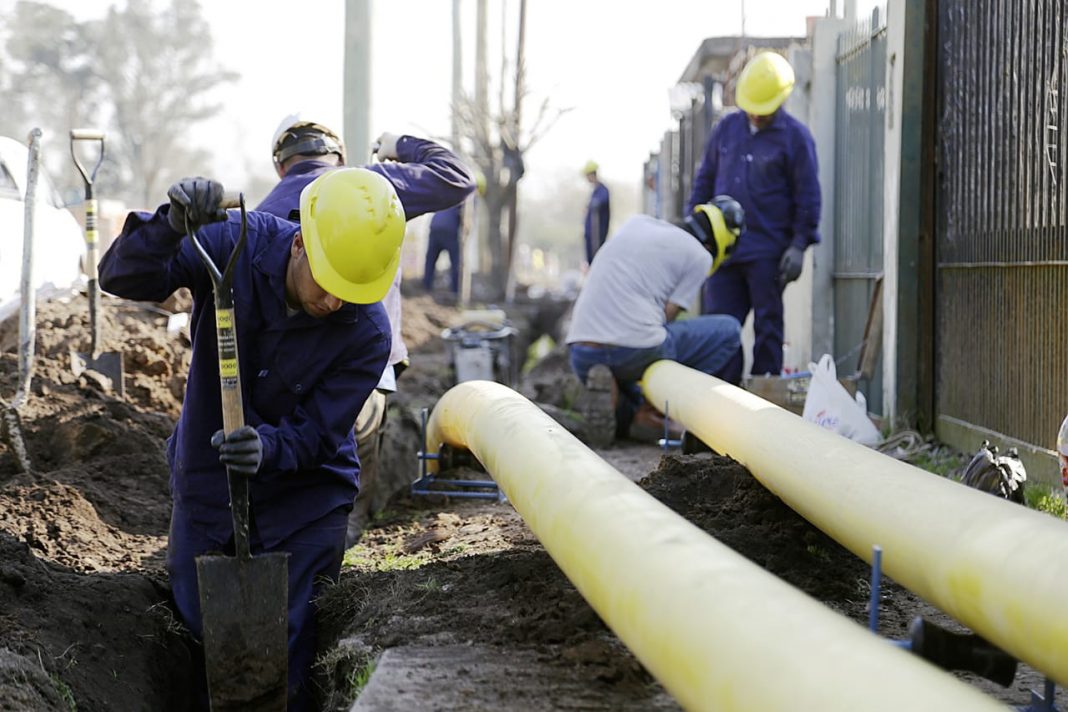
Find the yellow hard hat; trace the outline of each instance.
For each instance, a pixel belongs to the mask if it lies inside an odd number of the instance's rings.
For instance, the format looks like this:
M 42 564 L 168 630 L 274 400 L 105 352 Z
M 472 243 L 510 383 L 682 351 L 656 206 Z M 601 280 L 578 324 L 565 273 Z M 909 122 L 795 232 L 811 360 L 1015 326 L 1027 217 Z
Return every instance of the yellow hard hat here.
M 347 168 L 326 172 L 304 187 L 300 199 L 300 224 L 311 272 L 317 284 L 333 296 L 350 303 L 368 304 L 380 301 L 391 286 L 399 264 L 405 229 L 405 213 L 393 185 L 382 175 L 364 168 Z
M 583 174 L 587 175 L 598 171 L 599 167 L 598 163 L 592 160 L 586 162 L 583 170 Z
M 693 215 L 687 217 L 685 222 L 693 227 L 698 237 L 713 256 L 713 263 L 709 272 L 711 276 L 733 253 L 737 240 L 744 229 L 744 210 L 738 202 L 729 196 L 721 195 L 713 198 L 711 202 L 695 206 Z M 711 228 L 711 235 L 705 228 L 701 221 L 694 218 L 700 214 L 704 214 Z
M 780 54 L 769 51 L 762 51 L 750 60 L 743 69 L 737 81 L 735 96 L 737 106 L 747 113 L 760 116 L 773 114 L 783 103 L 792 91 L 795 81 L 794 71 L 788 61 Z

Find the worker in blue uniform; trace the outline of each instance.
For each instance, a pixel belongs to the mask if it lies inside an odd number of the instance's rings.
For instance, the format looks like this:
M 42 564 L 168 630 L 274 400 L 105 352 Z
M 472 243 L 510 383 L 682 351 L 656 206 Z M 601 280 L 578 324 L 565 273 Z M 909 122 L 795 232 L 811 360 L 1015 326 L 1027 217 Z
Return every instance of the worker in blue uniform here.
M 365 167 L 384 176 L 394 184 L 407 220 L 463 202 L 472 191 L 471 177 L 460 159 L 453 153 L 435 142 L 410 136 L 383 133 L 375 143 L 374 152 L 379 160 Z M 400 289 L 401 274 L 398 269 L 393 283 L 382 300 L 391 325 L 393 344 L 388 362 L 377 387 L 367 399 L 356 421 L 357 452 L 360 463 L 359 493 L 350 514 L 346 537 L 346 549 L 357 543 L 377 507 L 381 507 L 387 496 L 379 485 L 379 457 L 387 413 L 387 395 L 397 390 L 397 376 L 408 364 L 408 351 L 401 334 L 402 300 Z M 322 122 L 298 112 L 287 116 L 280 122 L 272 139 L 272 159 L 280 181 L 255 209 L 285 218 L 290 217 L 298 208 L 301 191 L 318 176 L 346 165 L 346 148 L 339 135 Z
M 423 278 L 423 285 L 427 292 L 432 292 L 436 275 L 436 264 L 442 252 L 447 252 L 449 260 L 449 286 L 451 294 L 458 295 L 460 286 L 460 255 L 461 233 L 463 229 L 464 204 L 463 203 L 435 213 L 430 223 Z
M 795 82 L 791 65 L 775 52 L 760 52 L 744 67 L 736 85 L 736 102 L 741 111 L 725 115 L 711 132 L 688 204 L 689 211 L 718 194 L 728 194 L 738 200 L 746 215 L 746 229 L 731 260 L 707 280 L 703 293 L 703 313 L 729 314 L 743 323 L 751 309 L 754 315 L 754 341 L 751 374 L 781 374 L 783 358 L 783 289 L 800 276 L 806 247 L 818 242 L 821 201 L 815 145 L 810 131 L 782 107 Z M 743 357 L 740 347 L 728 370 L 727 378 L 736 381 L 742 377 Z
M 606 241 L 608 234 L 610 218 L 610 197 L 608 189 L 598 178 L 599 165 L 592 160 L 585 163 L 584 172 L 587 180 L 593 187 L 587 207 L 584 224 L 584 239 L 586 255 L 586 264 L 590 266 L 597 251 Z
M 306 710 L 311 705 L 310 670 L 316 651 L 314 605 L 324 581 L 337 581 L 343 553 L 347 518 L 357 491 L 359 467 L 353 437 L 353 422 L 384 370 L 391 346 L 390 326 L 380 301 L 394 279 L 404 235 L 404 213 L 392 183 L 377 172 L 353 168 L 328 172 L 309 184 L 301 195 L 298 224 L 265 213 L 249 212 L 247 243 L 236 264 L 233 284 L 245 427 L 223 435 L 212 284 L 198 255 L 185 236 L 186 223 L 199 230 L 198 237 L 216 264 L 225 264 L 240 232 L 240 215 L 221 210 L 222 185 L 204 178 L 184 179 L 169 188 L 169 201 L 153 213 L 133 212 L 100 263 L 100 284 L 107 291 L 130 299 L 160 301 L 182 286 L 192 290 L 191 363 L 181 415 L 167 446 L 174 503 L 166 562 L 179 615 L 198 639 L 202 632 L 194 558 L 208 552 L 234 553 L 226 469 L 249 478 L 252 552 L 289 552 L 289 710 Z M 204 704 L 204 688 L 195 693 Z

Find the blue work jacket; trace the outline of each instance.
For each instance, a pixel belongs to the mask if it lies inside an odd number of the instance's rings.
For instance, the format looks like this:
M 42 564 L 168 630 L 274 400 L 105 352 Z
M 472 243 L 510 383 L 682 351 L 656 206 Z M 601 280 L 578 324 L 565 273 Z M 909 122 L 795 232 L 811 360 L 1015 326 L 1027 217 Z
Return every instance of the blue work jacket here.
M 691 213 L 695 205 L 707 202 L 717 195 L 729 195 L 738 201 L 745 211 L 746 228 L 737 243 L 731 262 L 736 263 L 780 257 L 790 244 L 804 249 L 820 240 L 819 227 L 821 200 L 815 144 L 808 128 L 784 110 L 779 109 L 769 126 L 755 133 L 751 131 L 746 113 L 740 111 L 729 114 L 722 118 L 713 130 L 706 147 L 703 160 L 695 179 L 687 210 Z
M 356 416 L 379 380 L 390 352 L 391 330 L 382 305 L 346 305 L 321 320 L 302 311 L 289 316 L 285 299 L 285 276 L 296 225 L 264 213 L 248 213 L 248 241 L 236 264 L 233 284 L 244 421 L 257 429 L 263 444 L 263 464 L 249 486 L 252 518 L 265 547 L 272 547 L 306 524 L 342 506 L 351 506 L 358 489 L 359 465 L 352 431 Z M 99 284 L 108 292 L 131 299 L 161 301 L 182 286 L 191 289 L 194 302 L 191 327 L 192 358 L 181 415 L 168 444 L 172 494 L 178 506 L 211 537 L 224 544 L 232 534 L 226 473 L 209 441 L 213 433 L 223 427 L 212 281 L 190 242 L 168 225 L 169 204 L 152 213 L 132 213 L 100 263 Z M 239 237 L 240 214 L 230 210 L 228 221 L 202 227 L 197 236 L 221 270 Z
M 597 182 L 594 188 L 587 208 L 584 226 L 584 236 L 586 243 L 592 245 L 596 248 L 604 244 L 607 238 L 610 218 L 610 206 L 609 191 L 603 183 Z
M 442 244 L 458 244 L 460 230 L 462 222 L 463 203 L 444 210 L 436 212 L 431 220 L 429 228 L 429 239 L 437 240 Z
M 386 161 L 362 166 L 386 177 L 394 185 L 408 221 L 428 212 L 434 212 L 463 202 L 475 188 L 474 180 L 457 155 L 435 142 L 406 135 L 399 138 L 397 144 L 398 161 Z M 298 210 L 301 190 L 318 176 L 339 167 L 322 161 L 308 160 L 295 164 L 255 209 L 288 219 L 292 210 Z

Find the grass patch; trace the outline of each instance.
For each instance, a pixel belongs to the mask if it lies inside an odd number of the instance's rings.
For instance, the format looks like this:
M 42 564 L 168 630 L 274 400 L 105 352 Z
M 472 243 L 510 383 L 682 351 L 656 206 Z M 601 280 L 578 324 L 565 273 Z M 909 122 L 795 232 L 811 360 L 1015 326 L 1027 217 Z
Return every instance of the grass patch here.
M 810 555 L 823 562 L 829 563 L 831 559 L 829 552 L 815 544 L 806 545 L 806 552 Z
M 423 582 L 415 584 L 415 588 L 430 593 L 439 592 L 443 590 L 443 584 L 434 577 L 431 577 Z
M 937 446 L 920 452 L 907 460 L 910 464 L 943 477 L 949 477 L 955 479 L 959 479 L 960 472 L 970 459 L 944 446 Z
M 349 709 L 365 688 L 374 672 L 377 664 L 377 656 L 372 648 L 362 644 L 348 645 L 343 640 L 340 645 L 334 647 L 319 657 L 315 663 L 316 673 L 315 684 L 318 686 L 324 709 L 334 710 Z
M 416 554 L 405 554 L 392 551 L 387 551 L 380 554 L 365 546 L 358 544 L 346 552 L 343 561 L 343 565 L 369 571 L 380 571 L 384 572 L 415 569 L 430 561 L 430 556 L 424 553 Z
M 366 686 L 370 679 L 376 668 L 376 660 L 370 659 L 360 666 L 355 667 L 349 674 L 346 679 L 347 683 L 347 688 L 346 692 L 350 700 L 354 701 Z
M 77 704 L 72 690 L 68 684 L 56 673 L 48 673 L 52 683 L 64 703 L 71 712 L 76 712 L 77 708 Z
M 1068 519 L 1068 507 L 1060 488 L 1052 488 L 1035 484 L 1025 485 L 1024 492 L 1025 502 L 1028 507 L 1041 511 L 1061 519 Z

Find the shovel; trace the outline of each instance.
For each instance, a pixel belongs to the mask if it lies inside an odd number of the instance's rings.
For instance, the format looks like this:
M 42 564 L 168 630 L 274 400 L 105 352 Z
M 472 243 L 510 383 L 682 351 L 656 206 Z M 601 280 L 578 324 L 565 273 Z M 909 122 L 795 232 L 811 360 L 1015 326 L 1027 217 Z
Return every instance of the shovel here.
M 71 371 L 78 377 L 89 369 L 109 379 L 111 388 L 120 398 L 124 397 L 124 380 L 122 354 L 115 352 L 101 352 L 101 326 L 99 322 L 100 302 L 97 267 L 98 258 L 97 231 L 97 202 L 94 196 L 93 183 L 104 158 L 104 132 L 93 129 L 71 129 L 70 134 L 71 154 L 75 164 L 84 181 L 85 193 L 86 272 L 88 276 L 88 291 L 91 339 L 91 348 L 89 354 L 71 350 Z M 99 142 L 99 154 L 94 166 L 89 173 L 79 160 L 75 148 L 78 141 Z
M 282 711 L 286 709 L 288 664 L 287 643 L 288 553 L 273 553 L 251 556 L 249 541 L 249 504 L 248 479 L 227 469 L 236 556 L 206 555 L 197 557 L 196 563 L 202 619 L 204 652 L 210 701 L 213 712 L 246 711 Z M 187 230 L 187 235 L 201 258 L 213 281 L 224 433 L 244 426 L 232 285 L 234 267 L 247 238 L 247 221 L 243 194 L 239 199 L 242 221 L 239 239 L 223 272 L 219 270 L 192 230 Z
M 21 471 L 29 473 L 32 469 L 29 453 L 23 438 L 19 410 L 28 399 L 34 367 L 35 339 L 36 292 L 33 280 L 33 259 L 35 200 L 40 160 L 40 141 L 42 133 L 38 127 L 31 130 L 28 154 L 27 180 L 24 204 L 24 231 L 20 293 L 19 342 L 18 349 L 18 382 L 15 397 L 10 403 L 0 402 L 0 435 L 14 454 Z

